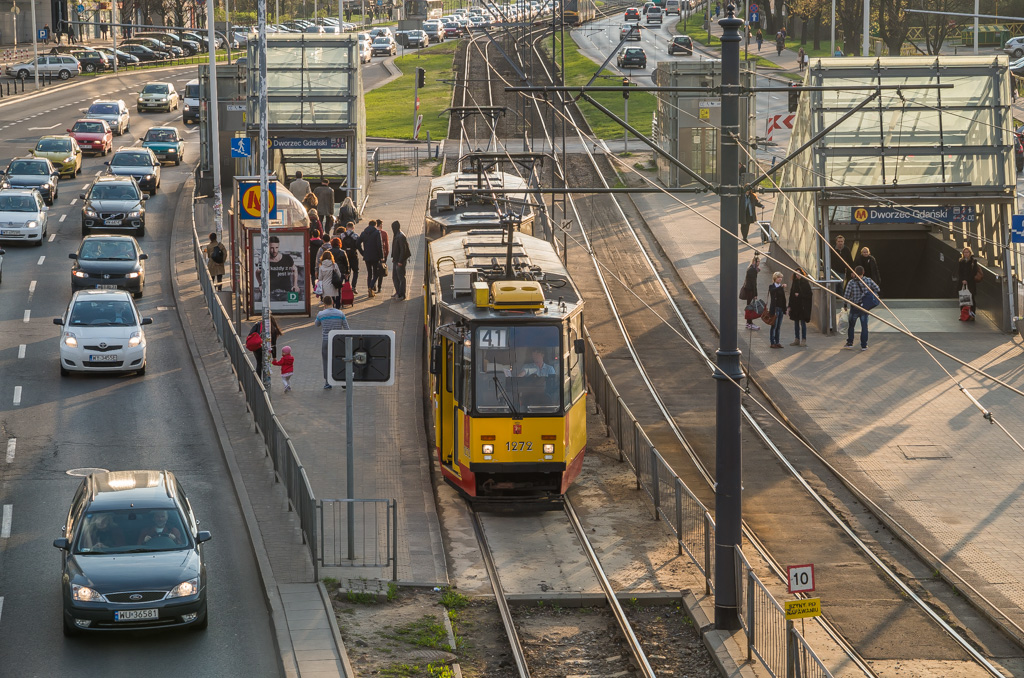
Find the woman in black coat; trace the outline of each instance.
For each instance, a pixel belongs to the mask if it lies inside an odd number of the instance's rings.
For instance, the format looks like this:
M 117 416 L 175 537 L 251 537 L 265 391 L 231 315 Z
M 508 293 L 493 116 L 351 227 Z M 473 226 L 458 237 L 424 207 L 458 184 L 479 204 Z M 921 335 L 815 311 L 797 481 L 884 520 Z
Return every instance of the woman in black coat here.
M 958 277 L 960 281 L 959 290 L 966 284 L 968 289 L 972 295 L 971 313 L 970 320 L 974 320 L 976 309 L 977 287 L 978 282 L 977 277 L 978 272 L 981 270 L 978 261 L 974 258 L 972 248 L 965 246 L 962 251 L 962 256 L 958 263 Z
M 790 319 L 794 321 L 795 333 L 795 338 L 791 346 L 807 346 L 806 340 L 807 322 L 811 320 L 812 298 L 812 289 L 805 272 L 802 268 L 798 267 L 793 273 L 788 306 Z
M 740 299 L 750 302 L 757 298 L 757 277 L 759 270 L 759 257 L 755 254 L 746 272 L 744 282 L 741 288 Z M 751 330 L 760 330 L 759 326 L 756 325 L 752 319 L 748 319 L 746 325 L 746 329 Z

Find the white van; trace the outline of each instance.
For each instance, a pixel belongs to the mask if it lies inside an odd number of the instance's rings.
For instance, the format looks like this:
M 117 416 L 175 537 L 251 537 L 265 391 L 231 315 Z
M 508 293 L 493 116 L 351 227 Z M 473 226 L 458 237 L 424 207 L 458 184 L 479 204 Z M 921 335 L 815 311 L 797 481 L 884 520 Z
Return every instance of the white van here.
M 665 0 L 664 11 L 666 15 L 672 14 L 681 15 L 681 0 Z
M 184 123 L 192 122 L 199 123 L 200 94 L 200 83 L 198 79 L 193 79 L 186 84 L 182 96 L 183 101 L 182 108 L 182 118 Z

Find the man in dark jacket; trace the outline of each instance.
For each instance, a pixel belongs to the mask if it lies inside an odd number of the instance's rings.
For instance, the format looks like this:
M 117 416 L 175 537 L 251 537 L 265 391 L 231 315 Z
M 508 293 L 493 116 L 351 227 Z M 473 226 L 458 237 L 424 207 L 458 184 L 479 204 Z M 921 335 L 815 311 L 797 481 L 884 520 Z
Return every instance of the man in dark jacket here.
M 328 178 L 322 178 L 320 184 L 311 190 L 316 197 L 318 213 L 325 222 L 328 215 L 333 217 L 335 205 L 334 190 L 329 184 Z
M 392 226 L 393 234 L 391 246 L 392 271 L 393 283 L 396 291 L 392 298 L 402 300 L 406 299 L 406 265 L 411 253 L 407 238 L 401 231 L 400 221 L 393 221 Z
M 379 231 L 377 229 L 375 220 L 371 220 L 367 227 L 360 234 L 363 258 L 367 268 L 367 278 L 368 294 L 370 298 L 374 298 L 377 284 L 380 275 L 379 265 L 383 258 L 383 246 Z
M 346 223 L 346 229 L 342 239 L 342 248 L 348 257 L 348 261 L 352 276 L 352 283 L 353 293 L 357 293 L 357 287 L 359 276 L 359 257 L 362 252 L 362 245 L 360 237 L 354 230 L 354 223 L 350 221 Z
M 334 260 L 340 271 L 343 278 L 348 279 L 350 272 L 350 267 L 347 254 L 343 248 L 341 239 L 337 238 L 333 238 L 330 242 L 331 246 L 330 251 Z

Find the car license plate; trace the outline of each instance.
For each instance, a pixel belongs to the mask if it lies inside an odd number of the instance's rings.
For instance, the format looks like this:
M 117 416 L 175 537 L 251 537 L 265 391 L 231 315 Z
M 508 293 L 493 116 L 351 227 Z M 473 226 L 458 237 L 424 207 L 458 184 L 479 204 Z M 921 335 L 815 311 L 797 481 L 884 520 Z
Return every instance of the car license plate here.
M 159 609 L 142 609 L 140 610 L 125 610 L 115 611 L 115 621 L 154 620 L 159 619 Z
M 1 232 L 0 230 L 0 235 L 21 235 L 21 232 L 17 230 L 2 230 Z
M 112 226 L 121 225 L 123 220 L 119 219 L 105 219 L 104 221 L 104 225 Z
M 110 354 L 90 355 L 88 359 L 92 362 L 116 362 L 118 359 L 118 354 Z
M 94 287 L 97 289 L 104 289 L 115 290 L 119 289 L 117 285 L 111 284 L 98 284 Z

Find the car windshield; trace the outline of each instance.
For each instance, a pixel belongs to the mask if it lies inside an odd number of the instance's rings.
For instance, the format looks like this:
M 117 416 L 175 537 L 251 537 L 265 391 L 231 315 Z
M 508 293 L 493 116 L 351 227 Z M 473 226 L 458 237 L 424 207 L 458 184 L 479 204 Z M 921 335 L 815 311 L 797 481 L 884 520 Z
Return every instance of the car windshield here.
M 24 195 L 6 195 L 0 194 L 0 212 L 27 212 L 32 213 L 38 211 L 38 206 L 35 200 L 32 196 Z
M 67 152 L 71 151 L 71 144 L 69 139 L 41 139 L 37 144 L 35 151 L 47 153 L 50 152 Z
M 128 152 L 130 153 L 117 153 L 110 162 L 111 166 L 120 166 L 137 167 L 152 166 L 151 158 L 145 154 Z
M 164 84 L 148 84 L 143 88 L 142 93 L 145 94 L 168 94 L 168 86 Z
M 73 132 L 82 133 L 98 133 L 102 134 L 104 132 L 102 123 L 96 122 L 77 122 L 72 129 Z
M 126 300 L 92 300 L 78 301 L 73 308 L 68 325 L 75 327 L 128 327 L 137 325 L 136 319 L 130 302 Z
M 185 93 L 184 95 L 186 99 L 199 99 L 199 84 L 188 84 L 185 89 Z
M 135 251 L 132 243 L 126 240 L 113 241 L 97 239 L 82 242 L 78 256 L 78 261 L 130 261 L 135 259 Z M 121 302 L 109 302 L 113 303 L 123 303 Z
M 474 365 L 475 402 L 478 411 L 486 414 L 557 413 L 560 409 L 560 378 L 562 362 L 559 358 L 559 328 L 554 326 L 520 327 L 487 326 L 476 329 L 476 354 Z
M 46 166 L 44 162 L 21 161 L 15 161 L 10 164 L 7 174 L 17 176 L 44 176 L 48 174 Z
M 90 199 L 95 200 L 138 200 L 140 197 L 138 192 L 134 185 L 124 184 L 98 184 L 94 186 L 90 195 Z
M 118 106 L 115 104 L 94 104 L 89 108 L 87 113 L 90 115 L 105 114 L 118 114 Z
M 162 129 L 152 129 L 148 131 L 144 141 L 157 142 L 173 142 L 177 141 L 176 135 L 174 130 Z
M 113 511 L 89 511 L 83 516 L 74 547 L 74 554 L 112 554 L 178 551 L 191 548 L 189 533 L 178 510 L 172 509 L 133 508 Z
M 384 37 L 379 37 L 375 39 L 374 44 L 388 45 L 390 42 L 388 38 Z

